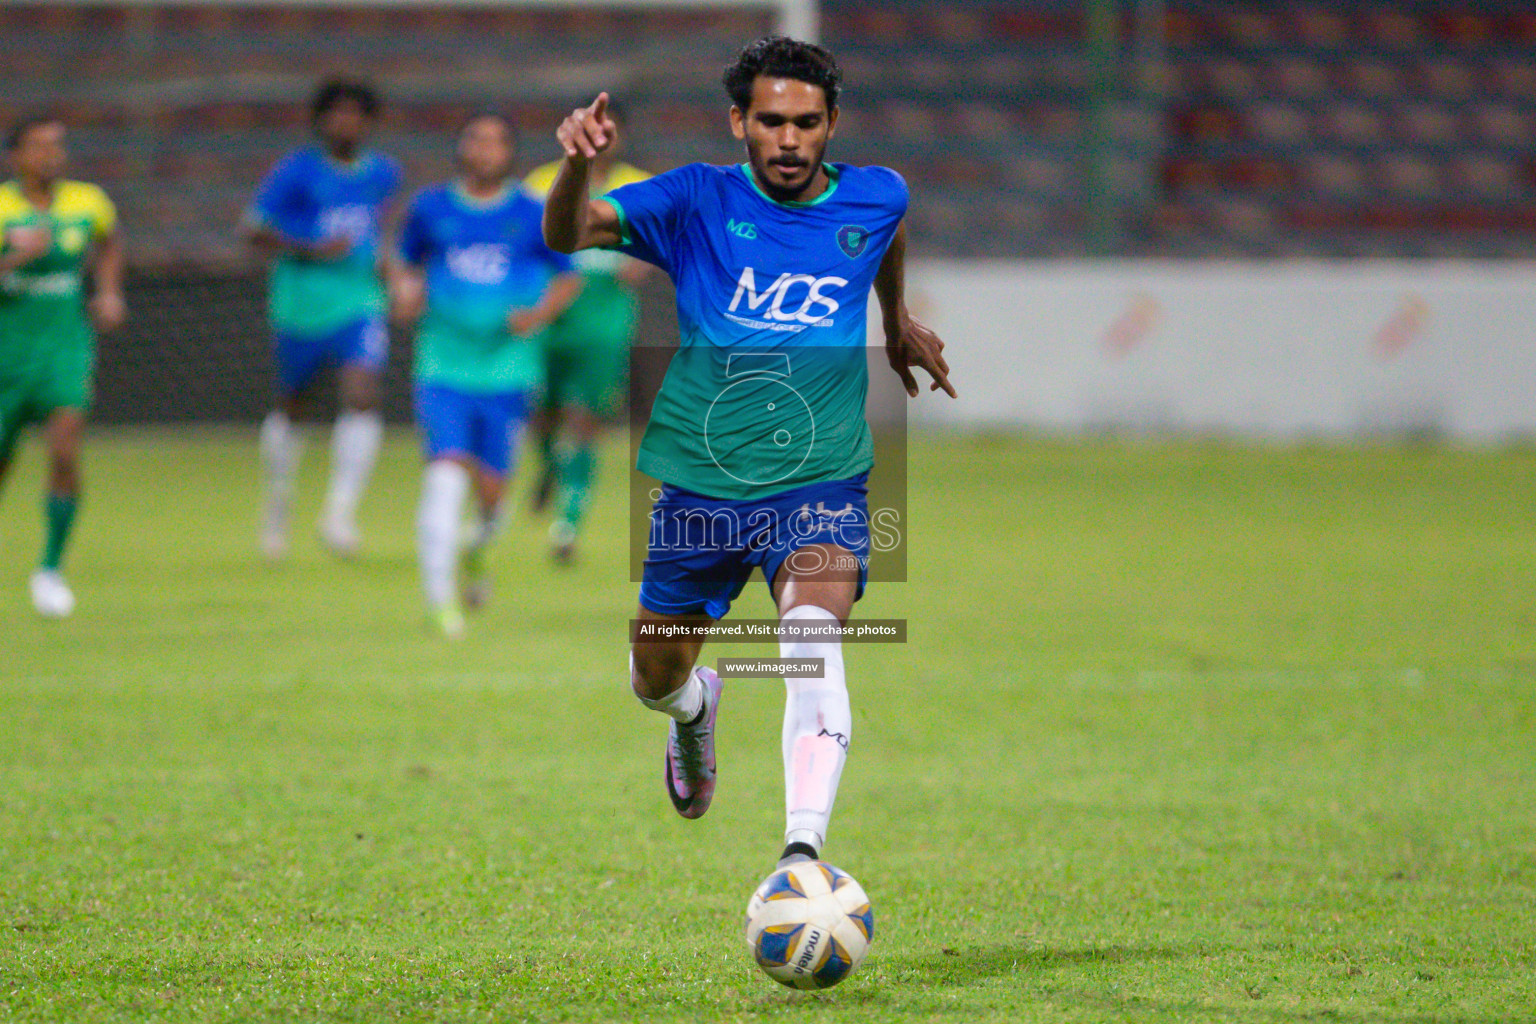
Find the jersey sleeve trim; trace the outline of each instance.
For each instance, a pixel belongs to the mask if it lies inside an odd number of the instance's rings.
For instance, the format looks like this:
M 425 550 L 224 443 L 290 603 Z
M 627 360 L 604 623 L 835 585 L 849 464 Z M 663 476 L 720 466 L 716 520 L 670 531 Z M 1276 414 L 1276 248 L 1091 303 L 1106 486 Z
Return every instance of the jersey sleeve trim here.
M 621 203 L 610 195 L 602 195 L 599 200 L 606 202 L 612 206 L 617 214 L 620 226 L 620 238 L 619 247 L 630 246 L 634 241 L 631 233 L 629 219 Z

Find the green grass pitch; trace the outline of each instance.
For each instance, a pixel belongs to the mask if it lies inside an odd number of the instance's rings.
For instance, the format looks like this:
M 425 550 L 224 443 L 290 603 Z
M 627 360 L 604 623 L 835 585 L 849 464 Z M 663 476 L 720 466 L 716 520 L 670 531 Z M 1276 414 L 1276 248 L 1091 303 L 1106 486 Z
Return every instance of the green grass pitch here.
M 763 978 L 744 953 L 741 910 L 776 855 L 782 814 L 778 683 L 734 683 L 721 716 L 721 787 L 707 819 L 678 820 L 660 786 L 663 723 L 626 694 L 624 633 L 636 592 L 627 580 L 619 449 L 610 449 L 586 559 L 566 573 L 545 564 L 540 527 L 520 514 L 499 549 L 498 595 L 459 645 L 423 632 L 411 535 L 419 470 L 410 438 L 392 434 L 365 510 L 368 557 L 348 565 L 323 557 L 309 529 L 323 480 L 323 444 L 311 443 L 293 557 L 274 568 L 256 557 L 254 432 L 102 432 L 88 445 L 88 495 L 69 567 L 81 607 L 66 623 L 35 620 L 24 587 L 39 539 L 40 454 L 30 443 L 0 499 L 0 1018 L 9 1021 L 942 1021 L 1503 1022 L 1536 1019 L 1536 453 L 922 437 L 911 446 L 911 582 L 876 586 L 861 613 L 910 621 L 910 643 L 849 648 L 856 731 L 827 856 L 863 882 L 877 909 L 877 940 L 862 972 L 831 993 L 799 996 Z M 765 589 L 753 583 L 737 614 L 769 615 Z M 737 645 L 707 655 L 774 653 Z

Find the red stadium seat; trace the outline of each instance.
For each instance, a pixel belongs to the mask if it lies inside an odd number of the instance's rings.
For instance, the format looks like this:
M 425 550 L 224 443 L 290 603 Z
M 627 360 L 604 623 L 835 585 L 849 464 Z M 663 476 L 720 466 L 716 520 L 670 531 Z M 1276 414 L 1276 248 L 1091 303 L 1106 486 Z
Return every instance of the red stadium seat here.
M 1312 129 L 1312 119 L 1306 108 L 1290 104 L 1268 103 L 1249 109 L 1246 119 L 1252 138 L 1270 145 L 1288 147 L 1300 145 L 1308 139 Z
M 1273 66 L 1272 74 L 1278 91 L 1287 96 L 1298 99 L 1315 100 L 1327 94 L 1330 90 L 1327 72 L 1319 62 L 1308 57 L 1285 57 Z
M 1330 198 L 1349 198 L 1361 196 L 1367 191 L 1367 176 L 1365 168 L 1358 160 L 1347 156 L 1319 154 L 1306 158 L 1301 174 L 1302 180 L 1311 191 Z
M 1508 99 L 1536 103 L 1536 64 L 1528 57 L 1499 57 L 1490 61 L 1487 66 L 1488 91 Z
M 1356 102 L 1339 102 L 1326 110 L 1322 116 L 1319 128 L 1320 134 L 1334 142 L 1350 146 L 1373 146 L 1382 143 L 1386 138 L 1382 116 L 1374 107 Z
M 1333 49 L 1341 47 L 1349 41 L 1351 33 L 1350 21 L 1335 9 L 1320 7 L 1304 7 L 1292 11 L 1290 17 L 1290 34 L 1295 42 L 1311 48 L 1324 49 Z
M 1453 57 L 1439 57 L 1427 61 L 1420 66 L 1418 74 L 1420 88 L 1427 94 L 1436 98 L 1461 101 L 1473 98 L 1478 90 L 1476 76 L 1464 60 Z
M 1378 8 L 1362 13 L 1361 28 L 1364 36 L 1372 45 L 1402 50 L 1410 49 L 1421 44 L 1425 34 L 1424 24 L 1415 13 L 1391 8 Z
M 1346 62 L 1339 76 L 1339 87 L 1344 91 L 1354 95 L 1379 100 L 1394 98 L 1402 94 L 1403 86 L 1403 73 L 1400 67 L 1393 63 L 1375 58 L 1361 58 Z
M 1259 8 L 1245 8 L 1234 5 L 1234 9 L 1217 13 L 1214 18 L 1215 30 L 1226 44 L 1247 48 L 1267 47 L 1275 43 L 1284 32 L 1272 12 Z
M 1445 185 L 1439 168 L 1435 162 L 1416 153 L 1399 152 L 1386 154 L 1379 162 L 1375 176 L 1375 181 L 1379 189 L 1385 193 L 1398 197 L 1416 199 L 1436 198 L 1445 191 Z
M 1536 127 L 1536 114 L 1526 113 L 1506 102 L 1476 104 L 1471 110 L 1470 117 L 1472 127 L 1479 141 L 1490 144 L 1512 146 L 1528 146 Z
M 1507 200 L 1517 197 L 1521 189 L 1520 170 L 1514 161 L 1502 155 L 1479 153 L 1464 155 L 1456 160 L 1452 169 L 1451 180 L 1456 187 L 1480 198 L 1494 200 Z
M 1258 77 L 1255 66 L 1249 61 L 1235 58 L 1215 61 L 1205 68 L 1207 86 L 1212 92 L 1223 98 L 1242 102 L 1254 96 Z
M 1430 102 L 1411 102 L 1397 106 L 1392 115 L 1393 133 L 1397 141 L 1415 146 L 1445 146 L 1456 142 L 1461 134 L 1461 120 L 1448 106 Z

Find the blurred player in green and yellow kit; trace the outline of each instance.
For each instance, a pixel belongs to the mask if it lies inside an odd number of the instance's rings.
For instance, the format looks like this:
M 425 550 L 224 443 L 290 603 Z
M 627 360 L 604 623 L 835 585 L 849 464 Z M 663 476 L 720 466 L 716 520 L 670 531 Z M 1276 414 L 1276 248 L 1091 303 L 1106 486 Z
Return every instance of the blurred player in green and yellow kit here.
M 556 503 L 550 533 L 552 554 L 561 563 L 571 560 L 590 496 L 595 470 L 595 450 L 601 424 L 623 412 L 627 380 L 628 356 L 638 317 L 637 287 L 649 271 L 647 264 L 610 250 L 583 250 L 574 256 L 585 283 L 575 302 L 548 330 L 541 345 L 547 383 L 533 425 L 534 439 L 543 463 L 534 505 L 541 512 L 553 498 Z M 591 191 L 594 198 L 615 188 L 650 178 L 649 173 L 620 160 L 617 144 L 593 160 Z M 553 183 L 561 162 L 555 161 L 537 168 L 525 181 L 530 192 L 542 199 Z M 623 131 L 623 118 L 613 118 Z M 610 105 L 610 118 L 618 111 Z
M 32 601 L 40 615 L 68 617 L 76 601 L 60 570 L 80 496 L 80 453 L 84 422 L 93 396 L 95 329 L 110 330 L 120 325 L 127 314 L 122 289 L 123 248 L 113 205 L 98 185 L 63 179 L 67 158 L 65 125 L 55 118 L 36 117 L 19 122 L 6 137 L 13 178 L 0 185 L 0 480 L 4 477 L 23 427 L 42 424 L 49 452 L 45 509 L 46 538 L 39 566 L 30 579 Z M 82 278 L 89 267 L 95 291 L 87 302 Z

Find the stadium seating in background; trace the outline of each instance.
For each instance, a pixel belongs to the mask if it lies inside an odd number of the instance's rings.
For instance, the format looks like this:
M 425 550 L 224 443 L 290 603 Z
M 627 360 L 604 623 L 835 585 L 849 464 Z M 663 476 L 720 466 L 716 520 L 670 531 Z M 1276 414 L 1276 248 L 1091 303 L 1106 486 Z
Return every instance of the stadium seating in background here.
M 1514 0 L 1339 0 L 1332 2 L 1166 0 L 1161 48 L 1129 12 L 1122 19 L 1113 97 L 1095 113 L 1080 0 L 822 0 L 825 39 L 844 62 L 848 86 L 837 157 L 897 166 L 922 193 L 912 221 L 914 252 L 934 256 L 1055 256 L 1087 253 L 1091 168 L 1099 165 L 1115 251 L 1128 255 L 1404 255 L 1533 256 L 1536 242 L 1526 230 L 1536 205 L 1536 8 Z M 627 99 L 638 133 L 636 158 L 661 169 L 692 159 L 732 162 L 740 151 L 726 133 L 716 74 L 740 42 L 769 28 L 759 11 L 287 5 L 54 5 L 0 5 L 0 118 L 57 108 L 73 125 L 77 173 L 104 183 L 123 207 L 139 265 L 246 266 L 230 230 L 251 187 L 276 157 L 306 136 L 304 100 L 320 74 L 350 70 L 377 79 L 391 103 L 380 144 L 401 157 L 414 184 L 449 173 L 444 137 L 472 110 L 493 102 L 524 124 L 528 159 L 552 156 L 551 130 L 562 113 L 602 83 Z
M 1152 224 L 1180 226 L 1176 235 L 1151 231 L 1152 250 L 1177 254 L 1266 255 L 1531 257 L 1536 247 L 1528 227 L 1536 213 L 1536 65 L 1529 58 L 1536 40 L 1536 10 L 1524 3 L 1468 0 L 1432 3 L 1351 2 L 1298 4 L 1261 1 L 1242 5 L 1172 0 L 1167 23 L 1168 136 L 1162 177 L 1165 192 Z M 1262 210 L 1271 229 L 1262 231 L 1213 213 L 1226 203 Z

